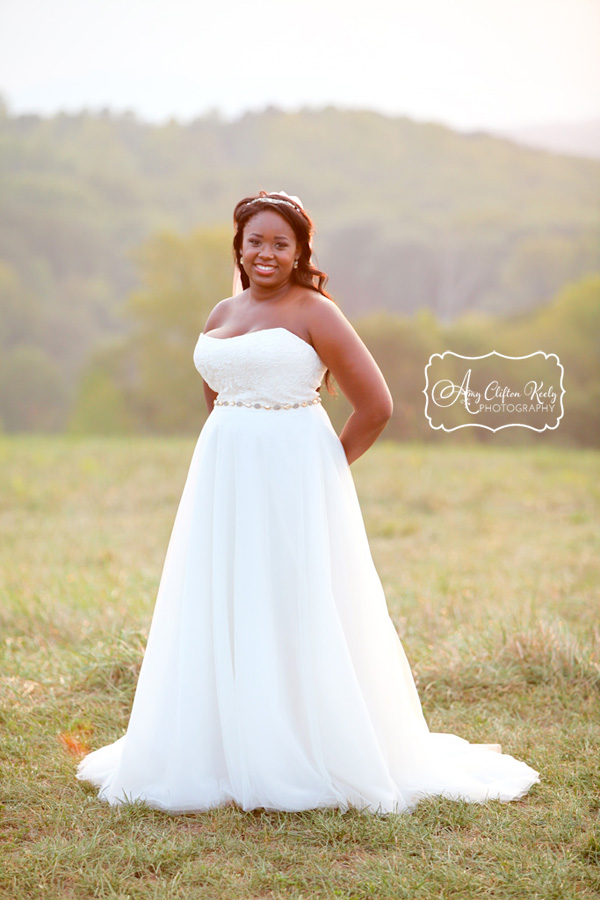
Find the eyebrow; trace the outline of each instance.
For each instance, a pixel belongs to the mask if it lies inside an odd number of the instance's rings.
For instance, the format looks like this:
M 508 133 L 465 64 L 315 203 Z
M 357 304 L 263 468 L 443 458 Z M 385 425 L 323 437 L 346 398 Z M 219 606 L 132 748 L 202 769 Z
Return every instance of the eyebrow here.
M 280 240 L 290 240 L 289 236 L 283 235 L 275 235 L 275 239 Z M 248 237 L 254 236 L 252 237 L 263 237 L 263 233 L 253 232 L 248 235 Z

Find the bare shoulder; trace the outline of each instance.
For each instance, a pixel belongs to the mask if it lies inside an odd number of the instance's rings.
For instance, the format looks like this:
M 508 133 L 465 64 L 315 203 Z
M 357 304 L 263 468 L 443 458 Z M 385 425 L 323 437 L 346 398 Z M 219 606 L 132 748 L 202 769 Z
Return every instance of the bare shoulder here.
M 336 303 L 321 295 L 315 295 L 306 306 L 306 320 L 311 342 L 323 362 L 333 374 L 345 395 L 353 402 L 365 385 L 371 392 L 381 390 L 388 392 L 383 377 L 373 357 L 357 332 Z
M 310 296 L 305 299 L 305 309 L 306 321 L 311 340 L 315 343 L 346 341 L 360 341 L 358 334 L 337 304 L 328 298 L 314 291 L 309 291 Z
M 391 395 L 382 373 L 370 352 L 350 322 L 334 302 L 325 297 L 316 295 L 306 305 L 306 320 L 312 344 L 322 362 L 334 377 L 339 387 L 354 409 L 364 416 L 373 418 L 379 422 L 388 421 L 393 408 Z
M 236 296 L 223 299 L 217 303 L 210 313 L 206 321 L 204 332 L 220 327 L 230 315 L 235 304 Z

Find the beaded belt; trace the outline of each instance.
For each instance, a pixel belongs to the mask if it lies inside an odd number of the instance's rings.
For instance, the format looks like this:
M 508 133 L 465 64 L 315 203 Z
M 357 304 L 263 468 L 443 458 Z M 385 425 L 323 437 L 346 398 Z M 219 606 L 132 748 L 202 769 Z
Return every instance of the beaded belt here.
M 224 406 L 245 407 L 259 409 L 272 409 L 276 410 L 287 409 L 293 409 L 310 406 L 321 402 L 321 398 L 318 397 L 311 400 L 299 402 L 291 404 L 278 404 L 268 405 L 264 404 L 239 401 L 215 400 L 214 403 L 215 406 Z

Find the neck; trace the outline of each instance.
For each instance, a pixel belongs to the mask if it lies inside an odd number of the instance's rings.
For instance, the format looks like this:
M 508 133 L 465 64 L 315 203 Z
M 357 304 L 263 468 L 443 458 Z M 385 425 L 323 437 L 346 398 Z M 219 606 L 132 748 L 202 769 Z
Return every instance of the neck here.
M 280 286 L 272 288 L 260 286 L 255 284 L 251 284 L 249 289 L 250 293 L 250 297 L 253 301 L 260 302 L 275 302 L 284 298 L 293 286 L 291 282 L 287 282 Z

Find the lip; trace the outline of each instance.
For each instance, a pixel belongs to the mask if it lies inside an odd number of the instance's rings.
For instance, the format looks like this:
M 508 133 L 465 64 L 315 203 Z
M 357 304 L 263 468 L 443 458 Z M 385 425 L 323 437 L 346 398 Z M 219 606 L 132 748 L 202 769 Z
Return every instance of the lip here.
M 265 264 L 255 263 L 254 267 L 256 271 L 262 274 L 269 274 L 275 271 L 277 267 L 273 265 Z

